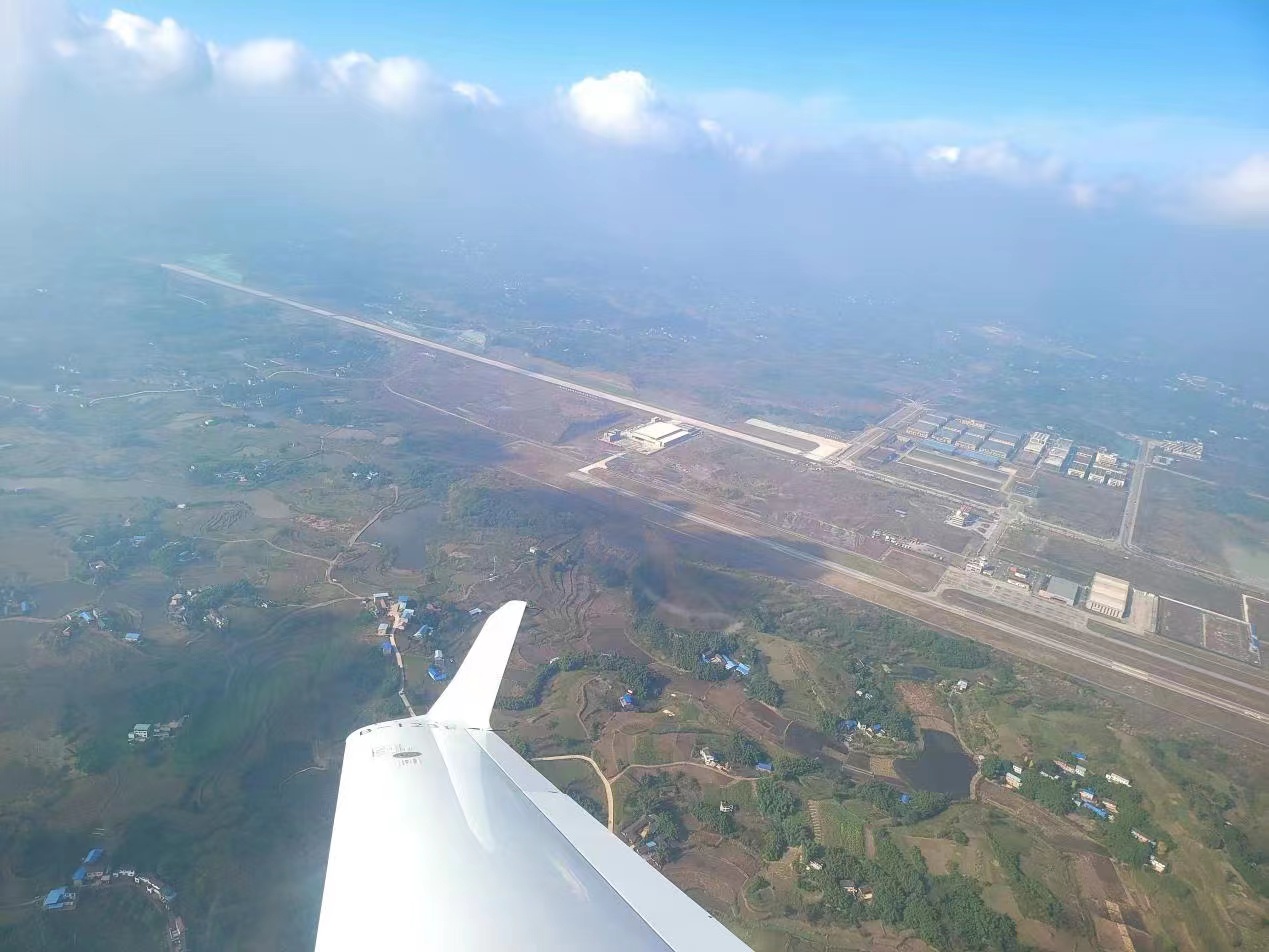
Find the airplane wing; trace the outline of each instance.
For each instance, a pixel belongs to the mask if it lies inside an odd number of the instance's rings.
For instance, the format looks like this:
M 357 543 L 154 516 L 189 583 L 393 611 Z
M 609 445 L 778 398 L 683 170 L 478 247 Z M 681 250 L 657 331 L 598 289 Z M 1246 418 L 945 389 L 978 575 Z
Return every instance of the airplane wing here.
M 518 949 L 593 950 L 610 944 L 623 949 L 740 952 L 748 947 L 527 763 L 490 728 L 489 717 L 525 606 L 517 600 L 491 614 L 458 673 L 427 715 L 371 725 L 350 734 L 346 744 L 316 944 L 316 952 L 404 952 L 421 948 L 451 952 L 501 952 Z

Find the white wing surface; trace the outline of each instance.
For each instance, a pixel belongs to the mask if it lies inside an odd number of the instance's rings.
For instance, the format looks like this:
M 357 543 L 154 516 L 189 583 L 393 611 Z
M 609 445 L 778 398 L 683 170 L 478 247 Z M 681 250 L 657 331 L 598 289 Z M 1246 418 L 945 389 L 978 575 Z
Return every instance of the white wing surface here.
M 500 952 L 514 949 L 591 950 L 610 945 L 633 950 L 746 950 L 744 944 L 528 764 L 489 727 L 489 717 L 524 608 L 524 602 L 510 602 L 489 617 L 459 672 L 428 715 L 367 726 L 347 738 L 316 945 L 317 952 L 436 949 L 451 952 Z

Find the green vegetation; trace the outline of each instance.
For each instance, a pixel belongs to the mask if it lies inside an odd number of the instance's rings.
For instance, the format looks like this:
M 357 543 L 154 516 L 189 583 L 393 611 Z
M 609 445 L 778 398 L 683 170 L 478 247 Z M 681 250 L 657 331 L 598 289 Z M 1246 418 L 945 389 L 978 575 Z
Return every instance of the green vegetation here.
M 446 504 L 448 518 L 462 525 L 490 529 L 511 529 L 529 536 L 558 535 L 562 532 L 576 531 L 580 524 L 577 514 L 565 505 L 563 497 L 557 499 L 541 492 L 517 487 L 496 489 L 485 485 L 469 483 L 459 483 L 450 488 Z
M 724 762 L 734 765 L 745 765 L 751 767 L 761 762 L 767 761 L 768 756 L 765 750 L 754 740 L 742 732 L 736 731 L 731 734 L 727 742 L 716 752 Z
M 621 684 L 632 692 L 640 701 L 658 698 L 661 692 L 661 682 L 647 667 L 632 659 L 616 655 L 576 653 L 568 652 L 557 659 L 539 667 L 528 687 L 518 696 L 500 695 L 496 703 L 500 709 L 511 711 L 527 710 L 539 705 L 546 690 L 553 678 L 561 672 L 587 669 L 614 673 Z
M 1004 842 L 1000 837 L 989 833 L 988 838 L 994 854 L 1010 884 L 1021 913 L 1025 917 L 1049 922 L 1060 929 L 1065 923 L 1065 911 L 1062 904 L 1044 883 L 1026 874 L 1022 868 L 1022 856 L 1020 851 Z
M 899 823 L 915 823 L 941 813 L 948 807 L 950 800 L 946 795 L 922 790 L 909 795 L 902 794 L 893 785 L 880 781 L 869 781 L 857 788 L 856 795 L 885 813 Z M 903 800 L 904 795 L 908 797 L 907 802 Z
M 883 830 L 876 834 L 876 856 L 871 860 L 843 849 L 825 848 L 821 870 L 811 870 L 802 874 L 811 888 L 820 890 L 819 913 L 845 924 L 854 925 L 866 919 L 878 918 L 892 927 L 912 930 L 923 940 L 938 950 L 991 950 L 995 952 L 1014 952 L 1019 948 L 1014 921 L 988 908 L 981 897 L 979 884 L 957 873 L 940 876 L 931 876 L 918 850 L 904 852 Z M 849 887 L 870 887 L 874 897 L 870 903 L 849 891 Z
M 81 577 L 101 583 L 124 576 L 131 570 L 151 562 L 167 574 L 174 574 L 182 567 L 198 558 L 198 546 L 193 539 L 170 536 L 160 527 L 156 518 L 149 516 L 135 520 L 102 518 L 91 531 L 81 533 L 71 545 L 81 560 Z

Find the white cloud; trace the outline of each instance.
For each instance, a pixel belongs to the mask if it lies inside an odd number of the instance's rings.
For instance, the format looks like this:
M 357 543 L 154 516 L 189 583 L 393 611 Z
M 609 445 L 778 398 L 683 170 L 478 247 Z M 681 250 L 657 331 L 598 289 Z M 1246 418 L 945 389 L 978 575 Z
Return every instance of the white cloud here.
M 326 63 L 324 86 L 329 90 L 353 95 L 389 112 L 408 112 L 419 106 L 434 84 L 430 70 L 422 61 L 407 57 L 392 57 L 379 60 L 363 52 L 348 52 Z
M 933 162 L 941 162 L 954 165 L 960 160 L 961 154 L 961 148 L 958 146 L 937 146 L 929 150 L 926 154 L 927 159 Z
M 451 84 L 450 88 L 452 92 L 475 105 L 496 107 L 502 105 L 502 100 L 493 90 L 482 84 L 463 81 L 458 81 Z
M 86 71 L 85 78 L 91 82 L 105 81 L 157 87 L 186 86 L 205 81 L 210 72 L 210 56 L 206 45 L 194 34 L 169 17 L 156 22 L 135 14 L 115 10 L 100 24 L 87 19 L 74 20 L 51 44 L 55 53 L 74 67 Z
M 1035 157 L 1023 152 L 1005 140 L 996 140 L 984 144 L 968 146 L 950 145 L 937 146 L 927 151 L 924 164 L 928 168 L 952 168 L 968 174 L 990 178 L 1014 185 L 1048 184 L 1060 181 L 1066 173 L 1066 164 L 1054 156 Z
M 669 136 L 669 123 L 663 106 L 652 84 L 646 76 L 638 71 L 625 70 L 611 73 L 602 78 L 588 77 L 574 84 L 567 92 L 567 102 L 573 117 L 582 128 L 595 135 L 626 143 L 663 141 Z
M 308 78 L 312 72 L 311 58 L 299 43 L 288 39 L 260 39 L 245 43 L 240 46 L 224 50 L 209 44 L 216 76 L 236 85 L 254 88 L 273 88 L 293 86 Z
M 1211 216 L 1230 221 L 1248 223 L 1269 222 L 1269 152 L 1252 155 L 1224 174 L 1207 180 L 1199 185 L 1196 196 L 1201 211 Z

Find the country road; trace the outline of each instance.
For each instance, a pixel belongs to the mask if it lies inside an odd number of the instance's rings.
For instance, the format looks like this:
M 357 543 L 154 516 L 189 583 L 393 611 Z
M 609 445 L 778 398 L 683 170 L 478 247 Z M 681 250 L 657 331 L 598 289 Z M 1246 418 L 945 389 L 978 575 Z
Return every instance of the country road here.
M 587 762 L 593 769 L 603 785 L 606 797 L 607 823 L 609 832 L 615 832 L 615 809 L 614 798 L 611 784 L 596 761 L 588 755 L 574 754 L 566 754 L 532 758 L 536 761 L 546 762 L 570 760 L 579 760 Z

